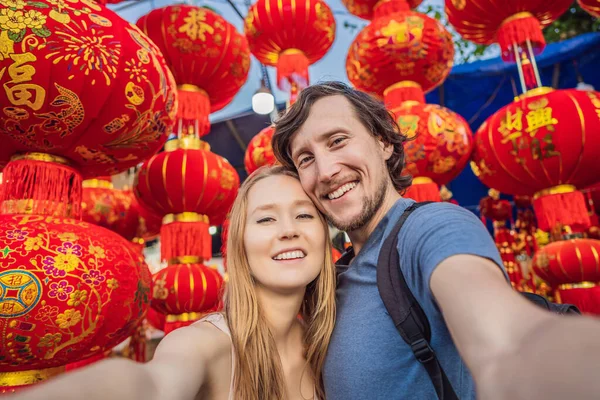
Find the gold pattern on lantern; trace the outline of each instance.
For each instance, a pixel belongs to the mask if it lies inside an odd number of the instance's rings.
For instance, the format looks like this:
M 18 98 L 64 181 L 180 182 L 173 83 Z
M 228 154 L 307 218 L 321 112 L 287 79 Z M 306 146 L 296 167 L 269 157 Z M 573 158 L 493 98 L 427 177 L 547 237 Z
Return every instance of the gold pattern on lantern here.
M 234 184 L 235 180 L 233 173 L 233 172 L 227 169 L 223 169 L 221 172 L 221 176 L 220 183 L 221 188 L 228 190 L 232 189 Z
M 46 92 L 44 88 L 36 84 L 31 83 L 36 72 L 35 67 L 27 64 L 38 60 L 32 53 L 28 52 L 27 53 L 19 54 L 14 53 L 9 55 L 13 62 L 7 67 L 0 69 L 0 80 L 6 72 L 11 79 L 3 85 L 8 101 L 15 106 L 26 106 L 36 111 L 42 107 L 46 97 Z M 4 9 L 0 11 L 5 11 L 8 9 Z
M 549 102 L 546 96 L 528 104 L 527 107 L 530 111 L 526 114 L 527 126 L 525 130 L 529 133 L 531 137 L 535 136 L 540 128 L 545 127 L 548 131 L 555 132 L 554 124 L 558 123 L 557 119 L 552 117 L 552 108 L 547 106 Z
M 206 41 L 206 35 L 207 33 L 211 35 L 214 33 L 214 28 L 210 24 L 206 23 L 206 10 L 199 8 L 197 9 L 193 9 L 189 11 L 187 17 L 184 17 L 185 24 L 179 27 L 178 31 L 181 33 L 185 33 L 191 40 L 197 40 Z

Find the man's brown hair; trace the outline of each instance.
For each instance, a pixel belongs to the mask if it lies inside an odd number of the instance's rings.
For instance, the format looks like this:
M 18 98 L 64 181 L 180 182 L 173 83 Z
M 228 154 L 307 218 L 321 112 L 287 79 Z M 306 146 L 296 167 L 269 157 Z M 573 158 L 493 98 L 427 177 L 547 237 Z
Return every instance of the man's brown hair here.
M 296 169 L 290 154 L 290 146 L 292 138 L 308 118 L 311 108 L 317 100 L 329 96 L 342 95 L 352 104 L 355 114 L 361 122 L 371 133 L 374 137 L 380 139 L 385 143 L 393 145 L 393 153 L 387 161 L 388 172 L 395 188 L 398 192 L 402 193 L 411 185 L 412 177 L 407 174 L 402 174 L 405 162 L 404 143 L 409 139 L 401 133 L 393 115 L 387 110 L 383 103 L 366 93 L 356 90 L 341 82 L 332 81 L 313 85 L 306 88 L 301 91 L 296 101 L 281 117 L 275 124 L 275 131 L 272 141 L 272 145 L 275 156 L 285 166 L 292 169 Z

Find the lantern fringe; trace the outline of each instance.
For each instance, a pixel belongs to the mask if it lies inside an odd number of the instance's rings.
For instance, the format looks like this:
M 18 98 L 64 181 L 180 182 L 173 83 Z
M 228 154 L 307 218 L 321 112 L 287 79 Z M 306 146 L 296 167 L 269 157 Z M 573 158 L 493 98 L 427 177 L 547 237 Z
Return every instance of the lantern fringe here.
M 204 261 L 209 260 L 212 256 L 212 240 L 208 230 L 210 225 L 202 221 L 192 222 L 180 222 L 176 221 L 163 225 L 160 232 L 161 236 L 161 259 L 169 261 L 178 257 L 191 256 L 195 256 L 199 257 Z
M 583 232 L 592 225 L 586 206 L 584 194 L 579 191 L 543 195 L 533 200 L 533 205 L 537 220 L 539 229 L 548 232 L 560 225 L 569 227 L 574 232 Z
M 384 100 L 385 104 L 388 109 L 393 109 L 401 105 L 403 102 L 410 101 L 421 103 L 425 103 L 425 95 L 420 85 L 410 82 L 400 82 L 387 88 L 384 93 Z
M 515 44 L 519 46 L 524 45 L 529 40 L 536 55 L 542 52 L 546 44 L 541 28 L 539 20 L 531 14 L 529 16 L 510 18 L 501 25 L 497 33 L 497 41 L 500 46 L 503 60 L 509 62 L 515 62 L 515 57 L 513 45 Z
M 555 293 L 557 302 L 564 304 L 572 304 L 578 307 L 582 313 L 591 314 L 596 316 L 600 315 L 600 286 L 594 286 L 596 287 L 586 288 L 557 289 Z
M 428 201 L 441 202 L 441 198 L 439 189 L 438 185 L 434 182 L 422 183 L 416 183 L 412 182 L 414 183 L 409 187 L 404 195 L 404 197 L 410 198 L 418 202 Z
M 195 124 L 197 124 L 197 133 L 199 137 L 203 136 L 209 133 L 210 129 L 209 115 L 210 113 L 210 100 L 206 92 L 199 90 L 187 90 L 179 88 L 178 93 L 178 118 L 185 121 L 186 127 L 191 127 L 195 130 Z M 182 134 L 190 134 L 191 132 L 187 131 Z
M 290 92 L 295 85 L 295 90 L 299 91 L 308 86 L 309 81 L 308 68 L 310 63 L 306 55 L 302 51 L 295 49 L 289 49 L 284 51 L 279 55 L 276 67 L 277 71 L 277 78 L 278 86 L 282 91 Z
M 28 213 L 66 217 L 81 218 L 82 186 L 82 177 L 78 171 L 69 166 L 53 162 L 24 159 L 10 161 L 3 170 L 4 183 L 1 198 L 2 203 L 1 212 L 5 214 Z

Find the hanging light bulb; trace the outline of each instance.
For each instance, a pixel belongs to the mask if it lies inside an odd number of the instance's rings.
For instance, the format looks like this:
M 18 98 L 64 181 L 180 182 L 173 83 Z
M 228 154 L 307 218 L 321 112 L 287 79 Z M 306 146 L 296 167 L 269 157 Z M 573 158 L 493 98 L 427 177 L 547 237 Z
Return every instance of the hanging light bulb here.
M 275 106 L 275 102 L 274 97 L 270 90 L 264 86 L 261 86 L 253 96 L 252 99 L 252 108 L 255 113 L 264 115 L 269 114 L 274 110 Z

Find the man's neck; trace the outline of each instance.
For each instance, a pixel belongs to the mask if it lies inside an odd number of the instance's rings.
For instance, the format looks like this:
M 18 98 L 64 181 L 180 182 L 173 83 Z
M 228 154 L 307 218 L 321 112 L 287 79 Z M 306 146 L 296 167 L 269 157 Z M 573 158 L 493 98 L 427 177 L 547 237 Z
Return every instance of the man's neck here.
M 274 337 L 276 346 L 281 357 L 286 357 L 290 350 L 297 348 L 298 340 L 303 341 L 303 333 L 298 316 L 305 294 L 305 290 L 298 291 L 297 293 L 278 293 L 267 289 L 263 287 L 257 286 L 257 293 L 261 307 L 261 310 L 264 314 Z
M 402 196 L 393 189 L 388 189 L 388 191 L 381 206 L 370 220 L 361 228 L 348 233 L 351 240 L 355 255 L 358 254 L 364 245 L 379 223 L 389 211 L 392 207 Z

